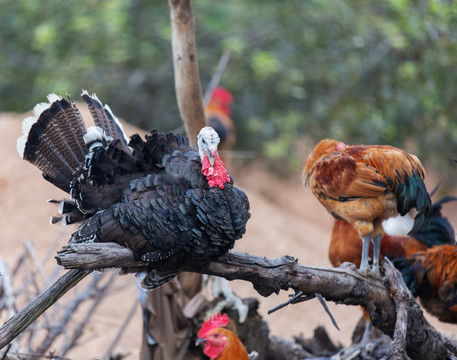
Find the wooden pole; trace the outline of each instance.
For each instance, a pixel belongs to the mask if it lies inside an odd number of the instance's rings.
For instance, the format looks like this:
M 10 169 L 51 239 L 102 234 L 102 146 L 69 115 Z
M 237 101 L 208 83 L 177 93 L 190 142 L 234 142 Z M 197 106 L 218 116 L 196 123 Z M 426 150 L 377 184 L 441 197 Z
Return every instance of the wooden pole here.
M 172 49 L 175 79 L 175 87 L 179 111 L 187 133 L 192 145 L 195 145 L 198 133 L 206 124 L 205 120 L 202 93 L 199 74 L 195 41 L 195 24 L 193 14 L 192 4 L 190 0 L 169 0 L 172 35 Z

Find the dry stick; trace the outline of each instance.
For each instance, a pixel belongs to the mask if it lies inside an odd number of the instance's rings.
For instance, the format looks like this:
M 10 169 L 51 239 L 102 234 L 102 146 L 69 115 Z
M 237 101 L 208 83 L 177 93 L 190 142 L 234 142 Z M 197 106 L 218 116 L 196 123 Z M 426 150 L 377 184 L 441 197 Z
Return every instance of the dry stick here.
M 283 290 L 292 289 L 296 292 L 300 291 L 308 295 L 319 293 L 328 300 L 349 305 L 362 305 L 370 315 L 373 324 L 389 336 L 393 336 L 395 328 L 397 308 L 388 288 L 380 281 L 361 276 L 357 271 L 350 267 L 342 268 L 324 268 L 312 267 L 299 264 L 295 259 L 289 256 L 273 259 L 240 253 L 231 252 L 213 261 L 202 265 L 198 268 L 187 268 L 183 270 L 224 277 L 229 280 L 239 279 L 251 282 L 258 293 L 265 297 Z M 132 251 L 113 243 L 102 244 L 81 244 L 68 246 L 57 254 L 58 262 L 68 268 L 92 269 L 116 266 L 121 266 L 130 271 L 144 270 L 147 263 L 135 262 Z M 406 347 L 408 355 L 413 359 L 442 359 L 457 355 L 457 348 L 455 344 L 438 332 L 424 319 L 423 314 L 416 302 L 412 301 L 414 306 L 409 309 L 407 332 L 415 336 L 406 336 Z M 392 265 L 388 262 L 384 262 L 385 273 L 390 274 Z M 102 261 L 98 262 L 95 255 L 99 251 Z M 112 258 L 117 258 L 114 265 Z
M 216 68 L 216 70 L 211 79 L 205 90 L 203 100 L 205 108 L 208 104 L 214 89 L 218 86 L 226 67 L 227 67 L 229 61 L 233 50 L 226 50 L 221 57 Z M 233 155 L 233 150 L 232 152 L 228 151 L 219 151 L 219 154 L 228 157 L 234 157 L 238 155 L 238 154 Z M 184 124 L 172 131 L 175 132 L 183 132 L 184 128 Z M 239 158 L 245 156 L 240 150 Z M 254 157 L 253 156 L 248 157 Z
M 387 269 L 386 278 L 389 284 L 392 296 L 397 308 L 397 315 L 395 323 L 392 346 L 392 351 L 388 359 L 395 360 L 408 359 L 406 349 L 406 343 L 408 320 L 408 311 L 417 305 L 410 292 L 402 280 L 402 275 L 395 268 L 392 264 L 389 259 L 384 260 L 389 263 L 389 267 Z
M 86 276 L 91 272 L 75 269 L 67 272 L 44 292 L 22 310 L 6 322 L 0 329 L 0 350 L 20 334 L 48 308 L 52 305 L 62 296 Z
M 119 329 L 116 335 L 105 354 L 104 358 L 108 359 L 112 353 L 114 348 L 125 331 L 127 327 L 134 315 L 137 307 L 138 307 L 139 303 L 138 299 L 136 299 L 133 304 L 125 319 L 123 323 Z
M 7 264 L 0 257 L 0 293 L 2 297 L 2 301 L 0 304 L 0 311 L 4 306 L 6 309 L 8 318 L 12 317 L 17 311 L 16 308 L 14 292 L 12 285 L 11 276 Z
M 90 285 L 85 292 L 88 292 L 89 294 L 88 298 L 93 298 L 95 299 L 91 307 L 87 312 L 86 315 L 76 328 L 73 335 L 71 340 L 68 344 L 64 345 L 61 352 L 61 356 L 65 356 L 68 351 L 76 345 L 78 340 L 82 336 L 84 328 L 89 322 L 90 319 L 101 302 L 105 296 L 108 289 L 112 284 L 117 277 L 119 272 L 112 272 L 112 273 L 108 280 L 102 287 L 98 289 L 96 288 L 99 282 L 101 281 L 105 274 L 97 274 L 97 281 Z
M 203 103 L 198 66 L 195 39 L 195 24 L 193 14 L 192 5 L 190 0 L 169 0 L 172 36 L 172 49 L 175 79 L 175 84 L 178 106 L 188 137 L 190 138 L 191 144 L 195 145 L 198 133 L 206 124 L 205 120 Z
M 35 280 L 38 273 L 42 275 L 44 279 L 44 286 L 49 285 L 51 281 L 44 267 L 42 262 L 39 259 L 32 242 L 27 241 L 24 245 L 26 248 L 30 257 L 38 270 L 33 272 L 32 277 Z
M 45 338 L 40 344 L 40 346 L 33 352 L 40 354 L 44 354 L 52 345 L 57 337 L 61 335 L 63 331 L 67 326 L 68 322 L 73 318 L 73 315 L 81 304 L 88 299 L 95 297 L 97 285 L 103 276 L 103 274 L 97 273 L 92 279 L 88 286 L 81 292 L 68 304 L 65 307 L 66 310 L 57 323 L 55 323 L 52 327 L 48 328 L 48 333 Z
M 211 96 L 214 90 L 218 85 L 227 66 L 231 56 L 233 50 L 227 49 L 223 54 L 219 61 L 215 71 L 210 81 L 205 90 L 204 99 L 205 108 L 207 106 L 211 98 Z

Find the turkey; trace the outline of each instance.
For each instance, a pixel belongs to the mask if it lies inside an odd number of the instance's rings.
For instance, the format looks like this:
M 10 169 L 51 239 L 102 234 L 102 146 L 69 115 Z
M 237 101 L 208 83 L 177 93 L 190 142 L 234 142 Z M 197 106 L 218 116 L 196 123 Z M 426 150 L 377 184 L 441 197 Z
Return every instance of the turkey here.
M 82 98 L 88 106 L 95 125 L 86 130 L 83 117 L 73 101 L 53 94 L 48 96 L 49 103 L 38 104 L 34 109 L 34 116 L 23 120 L 23 135 L 16 141 L 20 156 L 40 169 L 45 179 L 69 194 L 71 199 L 60 201 L 50 200 L 58 205 L 58 215 L 52 218 L 50 223 L 79 224 L 79 228 L 70 237 L 69 243 L 115 242 L 131 249 L 136 259 L 150 263 L 150 270 L 141 284 L 148 289 L 154 288 L 171 279 L 186 265 L 197 265 L 216 258 L 230 250 L 245 232 L 247 222 L 250 217 L 248 199 L 245 193 L 233 185 L 233 179 L 227 172 L 217 152 L 219 137 L 211 127 L 204 127 L 198 135 L 198 151 L 189 145 L 189 139 L 171 133 L 165 134 L 153 130 L 143 139 L 137 134 L 128 139 L 124 133 L 121 125 L 107 105 L 103 106 L 96 96 L 83 91 Z

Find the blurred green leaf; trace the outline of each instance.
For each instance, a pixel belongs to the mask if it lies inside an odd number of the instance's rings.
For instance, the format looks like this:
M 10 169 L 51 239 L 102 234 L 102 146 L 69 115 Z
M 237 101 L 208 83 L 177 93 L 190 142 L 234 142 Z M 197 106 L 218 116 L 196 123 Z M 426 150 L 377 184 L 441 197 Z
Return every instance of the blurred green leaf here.
M 232 114 L 238 133 L 237 147 L 256 151 L 274 163 L 297 170 L 307 155 L 303 145 L 311 146 L 324 137 L 336 137 L 348 143 L 378 143 L 399 146 L 414 143 L 420 158 L 439 168 L 454 172 L 453 157 L 457 156 L 457 109 L 456 94 L 457 72 L 457 2 L 440 0 L 388 0 L 374 1 L 352 0 L 291 0 L 280 2 L 271 0 L 229 1 L 194 0 L 199 67 L 203 88 L 207 85 L 222 54 L 229 48 L 233 53 L 221 83 L 235 95 Z M 158 128 L 163 131 L 174 130 L 181 125 L 177 108 L 174 88 L 169 10 L 167 2 L 160 0 L 70 0 L 64 1 L 0 0 L 0 111 L 25 111 L 43 101 L 48 92 L 68 93 L 77 101 L 82 88 L 95 93 L 121 117 L 143 128 Z

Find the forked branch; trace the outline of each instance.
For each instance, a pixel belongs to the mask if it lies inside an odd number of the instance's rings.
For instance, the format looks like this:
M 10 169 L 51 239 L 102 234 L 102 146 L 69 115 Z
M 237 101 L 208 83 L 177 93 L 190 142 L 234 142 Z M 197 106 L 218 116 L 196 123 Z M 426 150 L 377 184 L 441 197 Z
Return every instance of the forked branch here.
M 292 289 L 296 292 L 301 291 L 306 295 L 321 294 L 326 300 L 349 305 L 362 305 L 369 314 L 374 325 L 391 337 L 398 333 L 401 337 L 396 339 L 402 346 L 406 341 L 406 351 L 411 359 L 441 359 L 457 355 L 456 345 L 434 329 L 425 319 L 421 309 L 410 295 L 394 267 L 387 260 L 384 264 L 387 280 L 385 285 L 382 281 L 361 276 L 352 266 L 336 268 L 320 268 L 301 265 L 293 258 L 288 256 L 272 259 L 241 253 L 231 252 L 199 268 L 186 268 L 185 270 L 223 277 L 229 280 L 239 279 L 251 282 L 258 293 L 266 297 L 281 290 Z M 113 261 L 98 261 L 95 257 L 99 251 L 102 259 L 116 259 L 117 266 L 130 270 L 145 270 L 146 263 L 136 262 L 129 250 L 115 244 L 93 244 L 89 245 L 68 246 L 58 253 L 57 261 L 66 268 L 79 268 L 87 270 L 114 266 Z M 400 317 L 397 320 L 397 311 L 401 308 Z
M 434 329 L 424 318 L 421 310 L 409 293 L 389 262 L 383 263 L 386 274 L 386 284 L 379 280 L 363 277 L 351 266 L 336 268 L 319 268 L 302 265 L 289 255 L 273 259 L 242 253 L 231 252 L 216 260 L 197 268 L 187 268 L 183 270 L 218 276 L 231 280 L 239 279 L 251 282 L 258 293 L 265 297 L 283 290 L 301 291 L 306 295 L 321 294 L 326 300 L 349 305 L 361 305 L 368 311 L 374 325 L 391 337 L 398 333 L 400 337 L 399 349 L 404 347 L 402 343 L 406 342 L 406 352 L 411 359 L 438 359 L 457 357 L 457 346 Z M 135 261 L 131 251 L 113 243 L 97 243 L 95 244 L 81 244 L 67 246 L 56 255 L 57 262 L 68 269 L 74 269 L 68 273 L 85 274 L 92 270 L 119 266 L 128 271 L 139 271 L 147 269 L 147 263 Z M 2 327 L 0 331 L 0 347 L 6 345 L 2 337 L 5 332 Z M 22 324 L 25 314 L 17 313 Z M 397 312 L 400 306 L 401 314 L 397 319 Z M 16 321 L 14 316 L 6 325 Z M 12 326 L 15 330 L 18 326 Z

